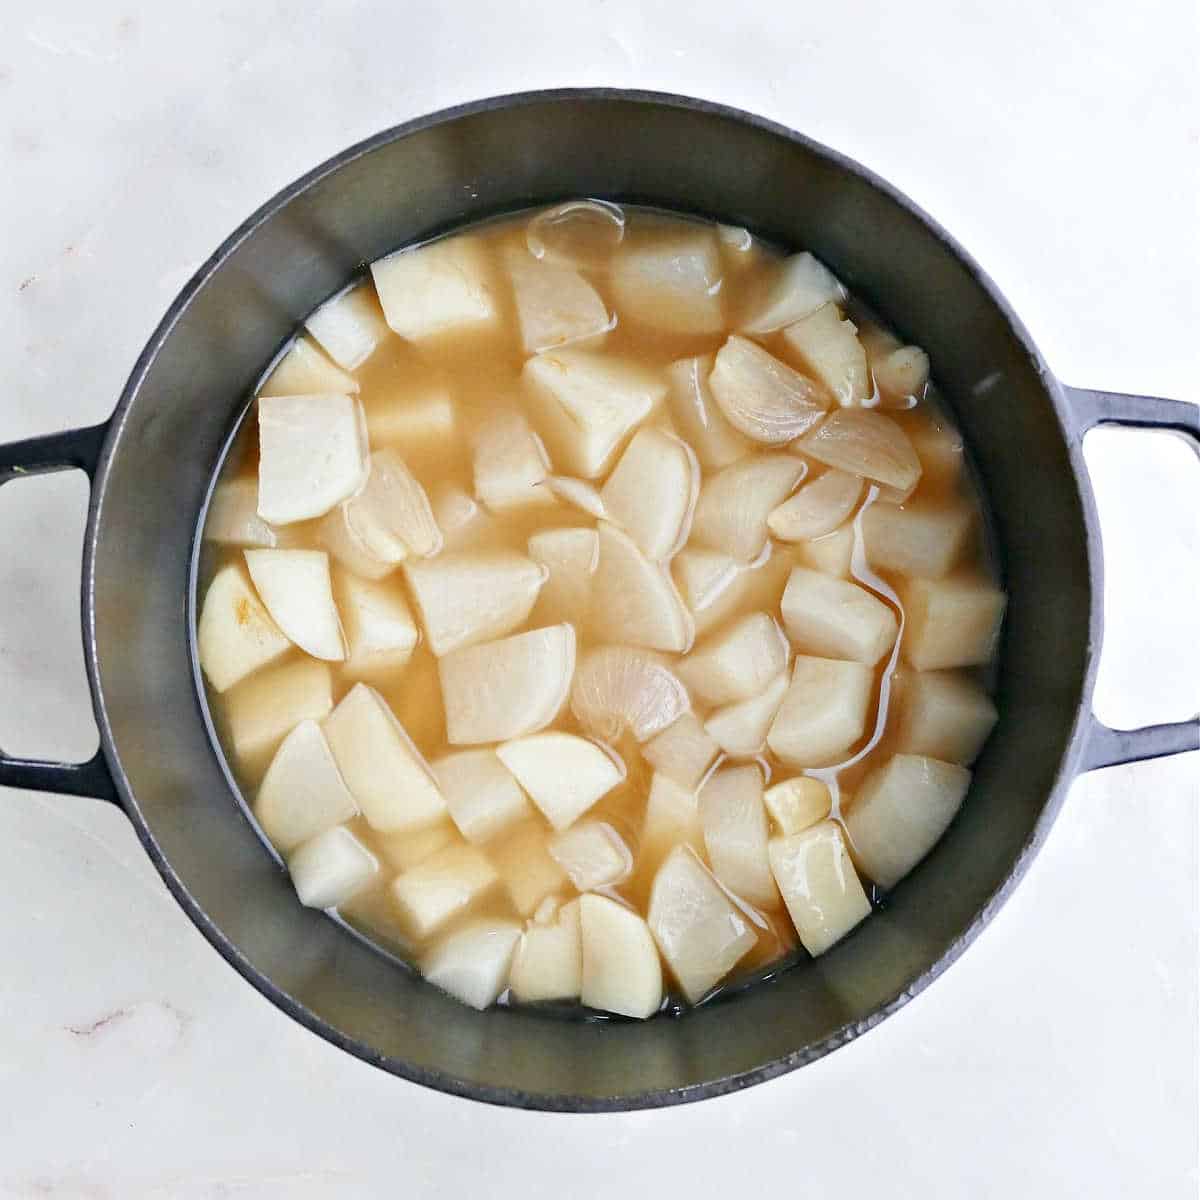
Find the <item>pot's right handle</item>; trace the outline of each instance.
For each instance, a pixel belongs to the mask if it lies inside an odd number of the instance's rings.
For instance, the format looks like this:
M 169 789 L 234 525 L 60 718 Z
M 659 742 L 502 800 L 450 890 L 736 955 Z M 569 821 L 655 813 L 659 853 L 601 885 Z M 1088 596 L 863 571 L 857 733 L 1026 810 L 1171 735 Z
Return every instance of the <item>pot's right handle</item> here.
M 92 481 L 108 429 L 107 422 L 100 425 L 71 430 L 0 446 L 0 486 L 18 478 L 70 469 L 82 469 Z M 64 794 L 88 796 L 117 803 L 118 797 L 102 749 L 84 763 L 62 763 L 13 757 L 0 751 L 0 785 Z
M 1078 443 L 1089 428 L 1102 424 L 1113 424 L 1128 427 L 1164 430 L 1186 436 L 1200 455 L 1200 405 L 1182 401 L 1064 387 L 1074 419 L 1073 436 Z M 1090 726 L 1083 750 L 1083 770 L 1089 770 L 1129 762 L 1172 755 L 1200 749 L 1200 715 L 1184 721 L 1127 730 L 1113 730 L 1089 713 Z

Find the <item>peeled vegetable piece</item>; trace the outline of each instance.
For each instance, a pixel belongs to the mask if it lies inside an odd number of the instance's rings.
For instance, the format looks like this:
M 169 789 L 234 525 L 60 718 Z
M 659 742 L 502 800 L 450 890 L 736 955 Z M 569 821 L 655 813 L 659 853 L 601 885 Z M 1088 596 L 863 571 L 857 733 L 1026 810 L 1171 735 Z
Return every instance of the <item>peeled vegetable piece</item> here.
M 832 467 L 873 480 L 901 493 L 909 493 L 921 477 L 921 463 L 909 438 L 894 420 L 877 411 L 861 408 L 839 409 L 800 439 L 795 448 L 803 454 Z
M 717 624 L 735 606 L 744 589 L 744 566 L 726 554 L 718 551 L 689 547 L 681 551 L 672 561 L 672 572 L 683 597 L 697 624 L 697 632 Z
M 883 399 L 896 405 L 920 400 L 924 397 L 929 380 L 930 364 L 927 354 L 917 346 L 901 346 L 872 359 L 871 367 L 875 382 Z
M 609 898 L 587 893 L 580 898 L 582 957 L 581 1002 L 590 1007 L 634 1018 L 647 1018 L 661 1007 L 663 996 L 662 972 L 657 948 L 645 922 L 638 914 Z
M 420 941 L 435 933 L 453 918 L 465 912 L 491 889 L 499 884 L 499 876 L 486 856 L 474 846 L 453 845 L 397 876 L 391 885 L 392 894 L 409 934 Z
M 259 668 L 283 655 L 291 648 L 291 642 L 278 627 L 258 597 L 245 572 L 239 564 L 229 563 L 215 574 L 205 595 L 198 623 L 197 634 L 200 665 L 211 686 L 221 694 Z
M 578 999 L 581 987 L 582 964 L 581 928 L 578 899 L 558 908 L 549 920 L 540 922 L 536 919 L 526 929 L 518 945 L 511 969 L 509 980 L 514 1000 L 525 1003 L 559 999 Z
M 454 746 L 503 741 L 537 731 L 554 720 L 566 699 L 575 666 L 575 634 L 572 625 L 562 624 L 533 630 L 493 642 L 463 648 L 442 657 L 437 664 L 446 716 L 447 740 Z
M 456 405 L 447 385 L 441 378 L 434 376 L 414 384 L 410 383 L 397 394 L 386 397 L 373 396 L 371 405 L 367 410 L 367 425 L 371 446 L 390 448 L 414 461 L 445 456 L 448 450 L 457 453 L 459 434 L 459 423 Z
M 605 512 L 610 520 L 623 528 L 646 556 L 652 560 L 661 561 L 673 555 L 686 541 L 696 503 L 700 480 L 699 464 L 690 448 L 677 437 L 656 429 L 642 429 L 635 434 L 600 493 Z
M 402 591 L 394 583 L 366 581 L 343 572 L 337 580 L 336 591 L 347 647 L 345 666 L 351 676 L 361 679 L 390 675 L 404 666 L 409 660 L 419 640 L 418 630 Z
M 428 498 L 423 488 L 396 451 L 382 448 L 371 455 L 369 474 L 363 491 L 345 503 L 346 522 L 370 554 L 384 562 L 395 563 L 404 560 L 410 552 L 425 557 L 437 554 L 442 546 L 442 536 L 434 520 Z
M 377 581 L 392 573 L 407 554 L 407 548 L 398 540 L 393 543 L 394 551 L 389 559 L 383 559 L 374 554 L 363 539 L 351 526 L 348 519 L 348 502 L 336 506 L 320 520 L 316 527 L 316 536 L 319 543 L 335 561 L 348 571 L 363 579 Z
M 345 659 L 345 646 L 338 612 L 333 599 L 328 557 L 323 551 L 305 550 L 246 550 L 245 557 L 250 576 L 263 602 L 278 626 L 291 641 L 315 658 L 337 661 Z
M 265 767 L 285 736 L 302 720 L 322 720 L 332 710 L 332 680 L 329 664 L 309 659 L 302 659 L 265 670 L 239 684 L 226 698 L 225 714 L 235 755 L 243 769 L 252 773 Z
M 769 848 L 771 868 L 801 942 L 811 955 L 820 956 L 870 914 L 871 907 L 845 846 L 841 828 L 836 822 L 826 820 L 802 832 L 771 840 Z
M 747 615 L 697 647 L 678 664 L 680 679 L 707 705 L 721 705 L 748 699 L 759 694 L 771 680 L 786 669 L 789 656 L 788 640 L 769 613 L 759 612 Z
M 506 986 L 510 967 L 521 933 L 520 925 L 508 919 L 477 920 L 449 934 L 424 956 L 421 966 L 426 979 L 470 1007 L 482 1010 L 493 1004 Z
M 607 263 L 616 247 L 622 243 L 625 231 L 625 214 L 618 205 L 603 200 L 583 199 L 566 202 L 534 215 L 526 225 L 526 246 L 534 259 L 589 269 L 598 269 Z
M 638 846 L 638 870 L 653 873 L 674 847 L 681 845 L 690 846 L 698 856 L 705 852 L 703 827 L 700 818 L 697 795 L 693 789 L 680 784 L 660 771 L 656 771 L 652 778 Z
M 846 298 L 846 290 L 827 268 L 811 254 L 803 252 L 786 259 L 775 268 L 768 285 L 751 306 L 741 326 L 748 333 L 763 334 L 775 331 L 800 320 L 828 302 L 840 302 Z
M 367 471 L 367 443 L 365 423 L 360 403 L 350 395 L 317 395 L 261 398 L 258 402 L 260 450 L 258 516 L 278 526 L 318 517 L 363 487 Z
M 399 832 L 429 826 L 445 815 L 446 805 L 430 771 L 382 696 L 361 682 L 350 690 L 324 722 L 324 731 L 340 769 L 369 826 L 381 832 Z
M 538 612 L 548 620 L 582 621 L 586 619 L 591 603 L 592 581 L 599 562 L 599 537 L 594 529 L 570 527 L 538 531 L 529 538 L 527 545 L 529 557 L 544 568 L 548 576 L 540 592 Z
M 896 640 L 899 624 L 893 610 L 869 591 L 853 582 L 836 579 L 801 566 L 791 571 L 782 599 L 781 610 L 788 636 L 798 651 L 825 657 L 847 659 L 873 666 L 890 651 Z
M 497 319 L 498 308 L 489 277 L 490 269 L 484 249 L 477 240 L 469 237 L 452 237 L 418 247 L 401 250 L 373 263 L 371 271 L 388 326 L 403 338 L 416 341 L 452 332 L 467 332 L 487 326 Z
M 723 413 L 733 427 L 754 441 L 774 445 L 790 442 L 813 427 L 823 416 L 829 402 L 820 389 L 806 376 L 799 373 L 750 340 L 733 334 L 717 354 L 708 383 Z
M 430 497 L 431 510 L 436 524 L 442 533 L 444 546 L 451 549 L 460 549 L 473 542 L 493 523 L 477 501 L 462 488 L 454 484 L 443 482 L 434 488 Z
M 933 420 L 911 431 L 909 436 L 923 465 L 922 478 L 943 487 L 955 482 L 961 476 L 964 456 L 964 448 L 961 434 L 951 426 L 939 420 Z
M 599 541 L 599 562 L 593 580 L 591 618 L 593 632 L 597 637 L 663 651 L 685 652 L 695 636 L 692 619 L 667 570 L 659 564 L 650 560 L 624 532 L 608 522 L 600 522 L 598 527 Z
M 968 505 L 960 501 L 940 502 L 913 500 L 901 507 L 885 504 L 873 504 L 863 513 L 861 526 L 867 562 L 875 569 L 928 578 L 942 577 L 951 569 L 961 556 L 972 529 L 973 515 Z
M 599 341 L 613 325 L 613 320 L 598 293 L 577 271 L 569 267 L 536 259 L 525 250 L 514 250 L 505 255 L 505 259 L 512 285 L 523 348 L 527 354 L 534 354 L 568 344 L 586 341 Z
M 846 407 L 864 403 L 873 395 L 866 354 L 857 336 L 856 326 L 842 316 L 836 304 L 828 303 L 783 330 L 782 336 L 785 344 L 807 372 L 824 386 L 841 406 Z
M 695 335 L 717 333 L 725 327 L 721 295 L 722 269 L 716 238 L 712 230 L 703 228 L 639 245 L 627 242 L 614 256 L 611 281 L 617 307 L 623 317 L 665 332 Z
M 491 414 L 475 432 L 472 442 L 472 458 L 475 496 L 490 510 L 494 512 L 547 503 L 551 499 L 543 485 L 547 477 L 548 463 L 541 443 L 520 413 L 502 410 Z
M 591 480 L 603 474 L 625 439 L 663 397 L 667 387 L 664 377 L 630 361 L 592 351 L 571 348 L 544 353 L 528 360 L 521 375 L 527 387 L 533 415 L 548 446 L 554 465 L 561 471 Z
M 633 857 L 628 847 L 613 827 L 607 823 L 593 820 L 579 822 L 557 834 L 549 842 L 550 853 L 563 868 L 576 888 L 582 892 L 619 883 L 629 875 L 633 866 Z
M 260 390 L 260 396 L 278 396 L 335 393 L 355 394 L 359 392 L 359 385 L 353 376 L 336 365 L 308 338 L 300 336 L 280 360 Z
M 777 905 L 778 897 L 768 862 L 768 824 L 763 802 L 762 776 L 756 764 L 721 768 L 710 777 L 699 793 L 699 810 L 709 860 L 716 876 L 726 888 L 753 904 L 769 908 Z
M 798 776 L 782 781 L 764 791 L 764 803 L 768 813 L 777 826 L 780 833 L 786 837 L 804 830 L 829 816 L 831 809 L 831 795 L 828 786 L 819 780 L 804 776 Z
M 748 757 L 760 754 L 766 742 L 767 735 L 788 687 L 787 671 L 781 671 L 757 696 L 723 707 L 711 714 L 705 722 L 705 731 L 725 752 L 736 757 Z
M 379 870 L 378 860 L 350 831 L 336 825 L 303 844 L 288 859 L 288 869 L 300 903 L 308 907 L 327 909 L 344 903 L 366 887 Z
M 546 481 L 547 488 L 558 499 L 597 519 L 604 519 L 607 515 L 602 497 L 593 484 L 568 476 L 549 476 Z
M 425 561 L 411 560 L 404 565 L 404 574 L 414 598 L 429 645 L 435 655 L 441 657 L 453 651 L 502 636 L 519 626 L 529 615 L 548 574 L 537 562 L 508 550 L 445 553 Z
M 383 860 L 397 872 L 408 871 L 448 847 L 462 844 L 462 840 L 455 825 L 448 818 L 418 831 L 395 834 L 377 835 L 373 840 Z
M 533 816 L 533 810 L 517 781 L 491 748 L 455 752 L 434 762 L 432 768 L 454 823 L 468 841 L 478 844 L 486 842 Z
M 389 334 L 375 296 L 369 286 L 363 285 L 347 291 L 322 305 L 308 318 L 306 325 L 309 332 L 340 367 L 350 372 L 364 362 Z
M 557 831 L 565 829 L 622 780 L 625 774 L 623 765 L 594 743 L 575 735 L 561 732 L 549 732 L 527 736 L 507 742 L 497 748 L 496 755 L 513 775 Z
M 927 756 L 948 762 L 967 765 L 975 760 L 995 725 L 998 714 L 990 697 L 974 682 L 965 676 L 950 671 L 923 671 L 907 676 L 901 689 L 897 727 L 897 745 L 907 753 Z
M 753 447 L 753 443 L 729 424 L 712 394 L 709 382 L 715 356 L 711 354 L 679 360 L 671 364 L 667 372 L 669 384 L 668 401 L 671 415 L 678 432 L 693 449 L 700 463 L 707 469 L 719 469 L 747 455 Z
M 923 858 L 944 833 L 963 801 L 972 775 L 968 769 L 931 758 L 912 755 L 896 755 L 883 766 L 871 772 L 861 786 L 845 819 L 855 859 L 870 878 L 883 888 L 891 888 Z
M 499 875 L 514 906 L 522 916 L 529 917 L 551 896 L 570 886 L 568 878 L 560 865 L 550 854 L 548 848 L 549 837 L 540 818 L 520 826 L 508 836 L 488 846 L 488 856 Z
M 794 661 L 792 679 L 767 737 L 768 746 L 784 762 L 796 767 L 819 767 L 835 763 L 863 737 L 874 690 L 873 670 L 865 664 L 798 655 Z
M 284 854 L 320 833 L 357 815 L 358 807 L 343 779 L 319 725 L 312 719 L 299 723 L 280 745 L 258 789 L 254 805 L 254 813 L 267 837 Z
M 845 525 L 834 532 L 814 540 L 798 543 L 795 547 L 795 560 L 797 564 L 836 578 L 847 578 L 851 570 L 855 538 L 853 526 Z
M 571 692 L 571 709 L 586 731 L 603 740 L 614 743 L 626 728 L 640 743 L 674 724 L 689 708 L 688 692 L 676 675 L 653 653 L 626 646 L 605 646 L 590 650 L 580 663 Z
M 690 1004 L 700 1001 L 755 945 L 758 937 L 744 914 L 735 906 L 692 851 L 681 845 L 668 856 L 655 877 L 648 912 L 648 924 L 658 945 Z
M 818 539 L 834 531 L 848 519 L 857 506 L 863 491 L 863 480 L 859 476 L 831 469 L 801 487 L 796 494 L 772 511 L 768 519 L 769 529 L 776 538 L 790 542 Z
M 720 748 L 693 713 L 687 712 L 644 745 L 642 753 L 647 762 L 656 770 L 685 788 L 691 789 L 697 786 L 716 757 Z
M 256 480 L 241 478 L 221 482 L 214 491 L 204 526 L 204 540 L 213 542 L 244 547 L 273 548 L 279 543 L 278 533 L 257 513 L 258 487 Z
M 1006 603 L 1004 594 L 983 580 L 948 578 L 940 580 L 911 580 L 900 591 L 906 615 L 906 630 L 902 648 L 905 659 L 919 671 L 983 664 L 992 658 L 998 638 Z
M 790 493 L 807 469 L 802 461 L 788 454 L 754 456 L 738 461 L 706 480 L 702 485 L 693 523 L 692 540 L 727 554 L 740 563 L 749 564 L 761 554 L 768 541 L 768 516 Z

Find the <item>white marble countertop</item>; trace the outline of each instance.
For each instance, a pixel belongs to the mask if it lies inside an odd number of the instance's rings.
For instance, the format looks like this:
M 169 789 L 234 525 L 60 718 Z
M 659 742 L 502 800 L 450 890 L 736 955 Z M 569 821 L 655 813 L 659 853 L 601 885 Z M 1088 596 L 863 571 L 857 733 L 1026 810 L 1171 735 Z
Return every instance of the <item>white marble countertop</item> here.
M 947 977 L 879 1029 L 812 1067 L 735 1096 L 677 1110 L 596 1117 L 543 1116 L 495 1109 L 429 1092 L 371 1069 L 297 1027 L 231 972 L 171 901 L 119 811 L 84 800 L 0 793 L 0 1196 L 98 1200 L 454 1196 L 586 1198 L 687 1187 L 709 1196 L 786 1183 L 814 1196 L 1193 1197 L 1197 1189 L 1198 755 L 1095 774 L 1077 783 L 1043 853 L 1007 908 Z M 1190 0 L 1141 6 L 1109 1 L 847 4 L 551 2 L 153 4 L 143 0 L 52 0 L 0 11 L 0 441 L 103 419 L 158 316 L 197 263 L 259 202 L 317 161 L 383 126 L 464 99 L 532 87 L 604 83 L 690 92 L 762 112 L 857 157 L 905 189 L 973 250 L 1030 326 L 1055 370 L 1075 384 L 1196 399 L 1200 316 L 1198 32 Z M 1110 618 L 1098 708 L 1118 725 L 1180 717 L 1199 707 L 1197 461 L 1166 435 L 1102 432 L 1088 439 L 1110 568 Z M 0 739 L 9 751 L 85 757 L 95 746 L 77 635 L 77 580 L 85 485 L 76 475 L 5 487 L 0 503 Z

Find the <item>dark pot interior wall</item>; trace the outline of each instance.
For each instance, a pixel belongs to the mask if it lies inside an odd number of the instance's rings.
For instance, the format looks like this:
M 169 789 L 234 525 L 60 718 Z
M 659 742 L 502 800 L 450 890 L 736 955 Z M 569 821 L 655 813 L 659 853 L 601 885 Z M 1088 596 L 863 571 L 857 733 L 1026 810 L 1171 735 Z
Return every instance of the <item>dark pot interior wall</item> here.
M 661 1094 L 817 1056 L 847 1026 L 868 1021 L 942 958 L 1011 874 L 1055 788 L 1085 684 L 1090 599 L 1085 528 L 1079 490 L 1042 370 L 978 280 L 928 226 L 872 182 L 811 147 L 719 112 L 595 96 L 587 100 L 539 100 L 479 111 L 358 153 L 249 227 L 176 318 L 132 387 L 103 484 L 94 564 L 95 640 L 98 674 L 115 749 L 149 836 L 169 863 L 168 881 L 189 894 L 242 970 L 258 972 L 368 1057 L 409 1075 L 495 1099 L 569 1106 L 666 1099 Z M 196 522 L 223 440 L 262 366 L 298 320 L 372 258 L 409 240 L 497 212 L 583 193 L 707 213 L 815 252 L 909 337 L 926 347 L 975 456 L 990 498 L 1011 603 L 1000 680 L 1001 719 L 962 814 L 931 857 L 898 888 L 887 908 L 825 957 L 765 986 L 676 1020 L 588 1024 L 511 1011 L 471 1012 L 384 961 L 319 915 L 303 910 L 238 809 L 207 737 L 193 676 L 187 633 L 189 564 Z

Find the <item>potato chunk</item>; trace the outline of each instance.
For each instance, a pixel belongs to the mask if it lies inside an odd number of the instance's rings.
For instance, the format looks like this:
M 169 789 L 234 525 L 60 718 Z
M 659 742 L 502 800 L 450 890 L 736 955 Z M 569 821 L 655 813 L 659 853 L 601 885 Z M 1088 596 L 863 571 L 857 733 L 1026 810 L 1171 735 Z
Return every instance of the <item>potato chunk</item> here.
M 804 830 L 829 816 L 831 809 L 831 794 L 827 785 L 817 779 L 804 776 L 798 776 L 782 781 L 764 791 L 764 803 L 769 814 L 781 834 L 786 837 Z
M 355 817 L 359 809 L 343 779 L 319 725 L 314 720 L 303 720 L 289 733 L 276 752 L 258 789 L 254 804 L 254 813 L 265 834 L 280 851 L 286 853 L 326 830 Z
M 962 804 L 972 773 L 963 767 L 922 756 L 897 754 L 884 765 L 871 772 L 863 782 L 845 818 L 855 860 L 876 884 L 889 889 L 912 870 L 941 837 Z
M 342 369 L 352 371 L 362 364 L 389 334 L 372 289 L 366 285 L 359 285 L 322 304 L 306 321 L 307 330 Z
M 882 398 L 886 401 L 897 405 L 920 400 L 924 397 L 929 380 L 930 364 L 928 356 L 921 348 L 914 346 L 902 346 L 891 350 L 872 360 L 872 373 Z
M 672 851 L 655 876 L 648 911 L 648 923 L 657 944 L 690 1003 L 698 1003 L 753 947 L 758 939 L 746 916 L 736 907 L 690 849 L 683 845 Z
M 750 613 L 697 647 L 678 664 L 677 672 L 686 685 L 706 704 L 716 706 L 748 699 L 759 694 L 771 680 L 786 669 L 789 656 L 787 640 L 776 622 L 767 612 Z
M 606 822 L 589 820 L 579 822 L 556 834 L 549 842 L 549 851 L 567 874 L 576 888 L 582 892 L 615 885 L 627 878 L 633 868 L 633 857 L 629 848 L 614 828 Z
M 748 339 L 733 334 L 717 354 L 708 384 L 725 417 L 734 428 L 755 442 L 776 445 L 791 441 L 815 426 L 823 417 L 829 402 L 813 382 Z
M 716 757 L 720 748 L 693 713 L 687 712 L 648 741 L 642 749 L 643 756 L 656 772 L 660 772 L 686 789 L 696 788 Z
M 646 923 L 637 913 L 606 897 L 589 893 L 580 898 L 582 957 L 581 1001 L 590 1007 L 634 1018 L 647 1018 L 659 1010 L 663 998 L 662 975 L 658 951 Z
M 382 832 L 401 832 L 431 825 L 445 815 L 446 804 L 428 767 L 382 696 L 364 683 L 356 684 L 324 721 L 324 731 L 340 770 L 370 826 Z
M 757 334 L 769 333 L 793 324 L 829 302 L 840 302 L 846 298 L 846 289 L 821 262 L 808 252 L 802 252 L 786 258 L 773 269 L 765 287 L 750 305 L 741 326 L 746 332 Z
M 795 560 L 797 565 L 804 566 L 832 577 L 845 579 L 850 575 L 855 538 L 854 530 L 851 525 L 845 525 L 834 532 L 811 541 L 800 542 L 795 547 Z
M 643 429 L 636 432 L 600 493 L 603 506 L 608 518 L 624 529 L 642 552 L 651 560 L 661 561 L 672 556 L 687 539 L 697 498 L 700 480 L 699 465 L 691 449 L 677 437 L 656 429 Z
M 497 319 L 499 309 L 492 287 L 486 253 L 476 238 L 458 236 L 399 251 L 371 264 L 371 271 L 388 326 L 406 340 L 418 341 L 453 332 L 464 333 L 488 326 Z
M 258 514 L 273 525 L 284 525 L 321 516 L 363 487 L 367 472 L 367 443 L 365 422 L 359 400 L 341 393 L 259 399 L 258 406 L 260 450 Z
M 359 385 L 353 376 L 333 363 L 310 338 L 300 336 L 279 361 L 258 392 L 260 396 L 279 396 L 336 393 L 354 394 L 360 391 Z
M 425 954 L 421 966 L 426 979 L 470 1007 L 481 1010 L 493 1004 L 504 989 L 521 932 L 520 926 L 512 921 L 500 919 L 480 919 L 452 932 Z
M 245 560 L 254 585 L 276 624 L 291 641 L 315 658 L 338 661 L 345 659 L 346 650 L 339 615 L 333 598 L 328 556 L 321 550 L 245 550 Z
M 874 569 L 927 578 L 944 576 L 961 557 L 973 527 L 973 513 L 965 502 L 910 500 L 903 507 L 874 503 L 863 513 L 861 525 L 867 561 Z
M 915 449 L 904 431 L 894 420 L 877 411 L 861 408 L 839 409 L 801 438 L 796 447 L 803 454 L 832 467 L 873 480 L 900 493 L 909 493 L 920 479 L 922 468 Z
M 503 741 L 539 730 L 551 722 L 565 703 L 575 667 L 575 630 L 568 623 L 536 629 L 495 641 L 456 650 L 437 661 L 442 690 L 448 740 L 453 746 Z
M 889 652 L 895 643 L 899 625 L 894 611 L 875 595 L 853 582 L 837 579 L 797 566 L 791 572 L 782 600 L 782 616 L 788 636 L 798 651 L 826 657 L 834 657 L 874 665 Z
M 321 721 L 333 708 L 331 671 L 327 663 L 306 659 L 300 659 L 263 670 L 242 682 L 226 695 L 225 714 L 236 759 L 244 771 L 254 774 L 263 770 L 284 738 L 297 724 L 306 719 Z
M 613 326 L 614 320 L 598 293 L 577 271 L 568 266 L 537 259 L 523 249 L 513 249 L 504 257 L 511 281 L 523 348 L 527 354 L 535 354 L 573 343 L 597 344 Z
M 976 759 L 997 720 L 996 707 L 986 692 L 968 677 L 952 671 L 925 671 L 906 676 L 898 695 L 897 746 L 906 753 L 926 756 L 953 763 L 968 765 Z
M 782 340 L 803 368 L 823 385 L 842 407 L 862 404 L 871 397 L 872 389 L 866 354 L 857 336 L 856 326 L 842 316 L 836 304 L 831 302 L 824 305 L 782 331 Z
M 379 869 L 377 858 L 343 826 L 334 826 L 306 842 L 293 852 L 288 860 L 288 869 L 299 900 L 304 906 L 322 909 L 334 907 L 347 901 L 367 887 Z
M 257 514 L 258 486 L 254 479 L 237 478 L 222 482 L 214 489 L 204 526 L 203 535 L 205 540 L 227 545 L 255 548 L 275 548 L 281 540 L 278 532 Z
M 552 502 L 552 498 L 543 486 L 548 474 L 548 460 L 543 446 L 521 414 L 510 410 L 501 410 L 490 414 L 475 432 L 472 443 L 474 488 L 476 497 L 491 511 L 498 512 Z
M 699 793 L 699 810 L 708 857 L 716 876 L 725 887 L 755 905 L 770 908 L 778 904 L 778 895 L 771 874 L 767 855 L 768 825 L 763 800 L 762 775 L 756 765 L 719 768 L 707 781 Z
M 804 474 L 805 464 L 789 454 L 763 454 L 737 461 L 706 480 L 702 484 L 693 524 L 693 539 L 699 543 L 726 554 L 743 564 L 750 563 L 762 553 L 768 541 L 768 516 L 781 504 Z
M 544 568 L 527 557 L 506 550 L 482 551 L 446 553 L 424 561 L 410 560 L 404 564 L 404 574 L 415 601 L 429 645 L 439 658 L 456 650 L 500 637 L 517 628 L 530 614 L 548 574 Z
M 564 830 L 624 778 L 624 765 L 612 754 L 584 738 L 563 731 L 529 735 L 505 743 L 497 748 L 496 754 L 504 765 L 514 776 L 556 830 Z
M 668 384 L 659 374 L 628 361 L 586 350 L 571 348 L 543 353 L 528 360 L 522 372 L 534 417 L 556 467 L 563 472 L 592 480 L 603 474 L 630 433 L 664 397 Z
M 431 766 L 454 822 L 468 842 L 483 843 L 533 817 L 533 810 L 518 782 L 492 749 L 472 749 L 453 753 L 436 760 Z
M 845 846 L 840 824 L 826 820 L 802 832 L 771 840 L 769 850 L 771 868 L 801 942 L 811 955 L 819 956 L 840 940 L 870 914 L 871 907 Z
M 559 907 L 552 921 L 544 923 L 533 922 L 526 929 L 518 946 L 509 977 L 513 998 L 519 1002 L 578 999 L 581 990 L 582 958 L 580 904 L 577 899 Z
M 722 269 L 716 238 L 711 229 L 699 228 L 640 244 L 627 242 L 615 254 L 612 266 L 612 285 L 617 307 L 622 317 L 670 333 L 692 335 L 718 333 L 725 327 L 721 293 Z
M 397 876 L 391 885 L 392 893 L 409 934 L 417 940 L 423 940 L 435 933 L 453 918 L 467 911 L 499 883 L 499 876 L 488 859 L 478 848 L 467 845 L 452 845 Z
M 870 667 L 860 663 L 797 655 L 793 667 L 792 679 L 767 736 L 768 747 L 784 762 L 796 767 L 816 767 L 830 765 L 838 761 L 863 737 L 874 690 L 874 676 Z
M 905 659 L 919 671 L 983 664 L 994 655 L 1006 604 L 1005 595 L 989 583 L 979 579 L 950 577 L 939 580 L 912 580 L 899 589 L 906 617 L 906 627 L 902 649 Z
M 210 583 L 202 604 L 197 631 L 198 656 L 203 673 L 214 690 L 222 694 L 247 676 L 286 653 L 292 644 L 270 615 L 253 588 L 245 570 L 239 564 L 231 563 L 219 569 Z
M 652 778 L 638 845 L 638 873 L 652 875 L 674 847 L 681 845 L 690 846 L 697 855 L 705 855 L 704 834 L 699 812 L 697 794 L 692 788 L 682 785 L 662 772 L 656 771 Z
M 758 695 L 716 710 L 705 721 L 705 731 L 726 753 L 736 757 L 749 757 L 761 753 L 767 740 L 767 736 L 788 688 L 788 677 L 786 671 L 781 671 Z
M 705 469 L 719 469 L 747 455 L 753 448 L 753 443 L 729 423 L 713 396 L 709 383 L 714 361 L 714 355 L 704 355 L 680 360 L 671 364 L 667 372 L 669 384 L 668 401 L 671 416 L 679 433 L 692 448 Z

